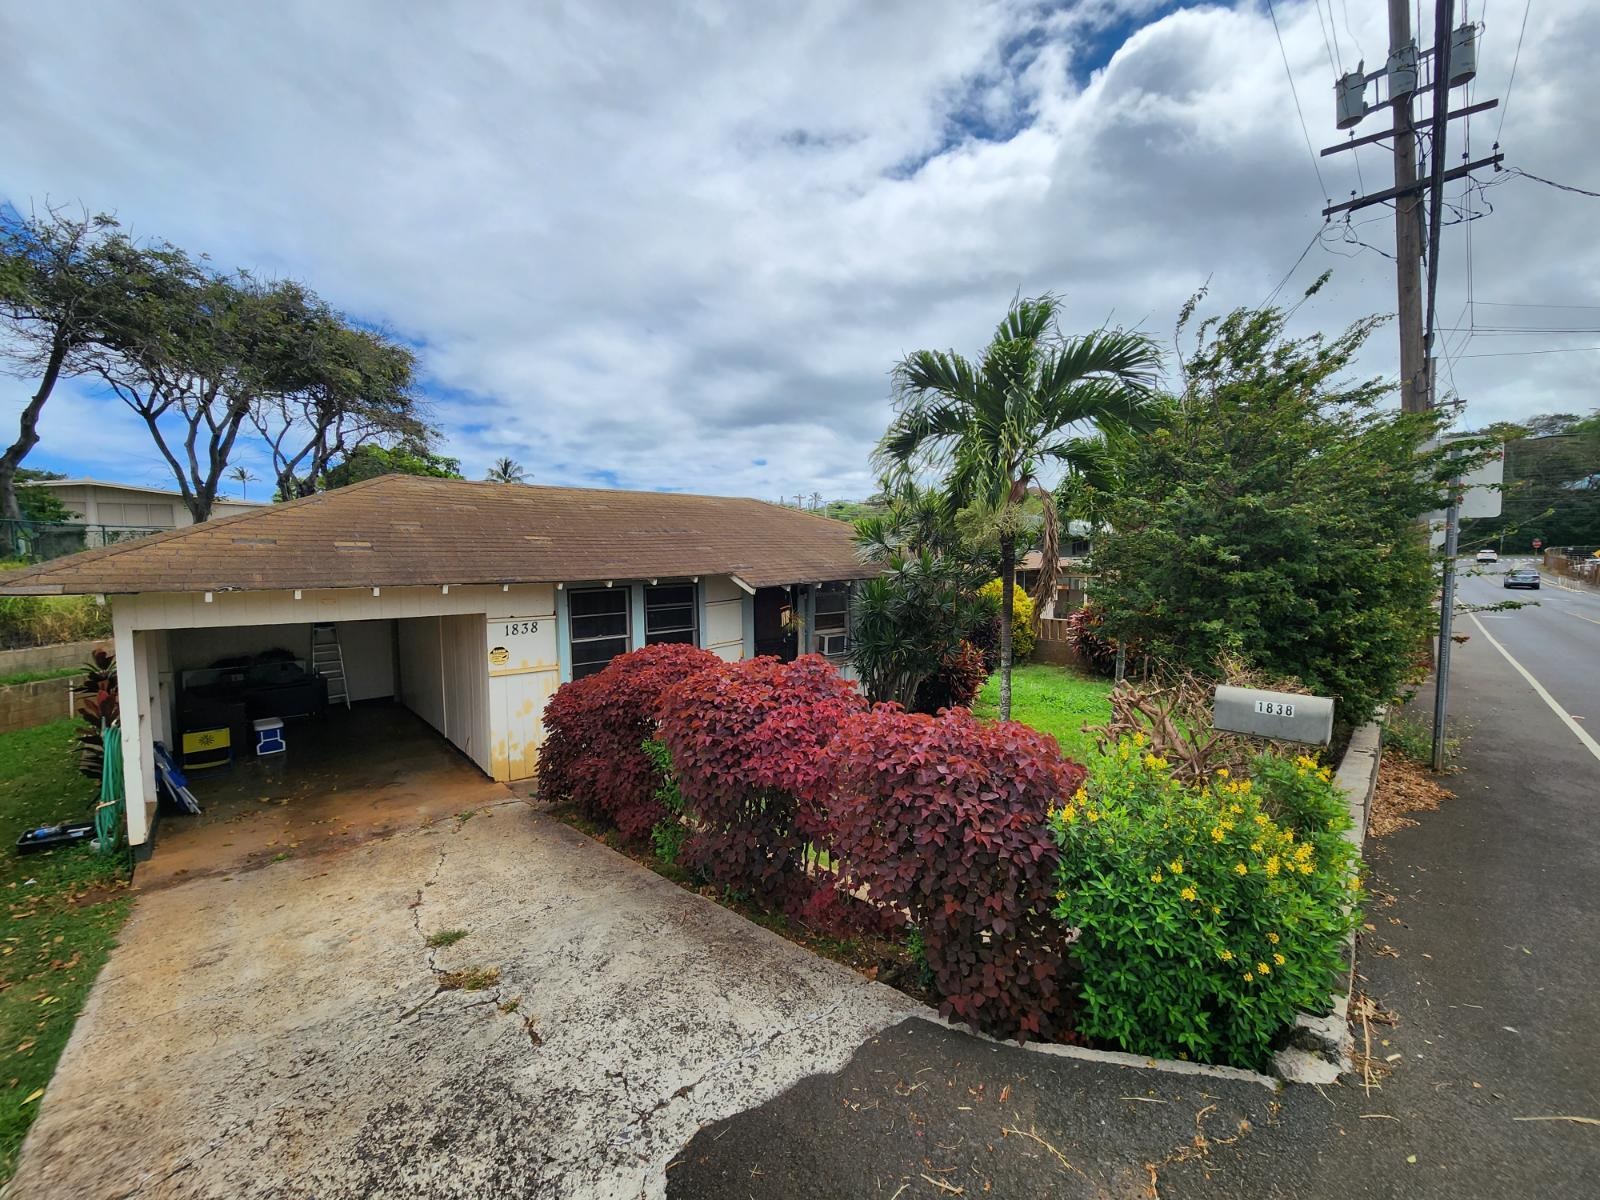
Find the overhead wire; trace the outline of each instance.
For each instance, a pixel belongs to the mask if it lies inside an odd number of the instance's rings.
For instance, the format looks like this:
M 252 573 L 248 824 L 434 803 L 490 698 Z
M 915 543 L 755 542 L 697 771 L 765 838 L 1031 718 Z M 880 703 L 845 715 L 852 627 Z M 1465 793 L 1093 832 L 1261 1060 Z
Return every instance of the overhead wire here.
M 1316 154 L 1303 113 L 1276 15 L 1273 0 L 1267 0 L 1267 6 L 1294 103 L 1318 185 L 1325 203 L 1331 199 L 1321 173 Z
M 1514 86 L 1529 14 L 1531 7 L 1531 0 L 1525 0 L 1525 5 L 1508 83 L 1502 100 L 1495 138 L 1496 144 L 1498 144 L 1508 110 Z

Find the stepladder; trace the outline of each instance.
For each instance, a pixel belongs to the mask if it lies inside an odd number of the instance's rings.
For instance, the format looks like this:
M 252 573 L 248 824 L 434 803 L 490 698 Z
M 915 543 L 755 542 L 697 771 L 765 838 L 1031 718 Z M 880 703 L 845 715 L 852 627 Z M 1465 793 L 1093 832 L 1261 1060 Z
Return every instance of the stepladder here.
M 342 703 L 348 710 L 350 703 L 344 660 L 336 626 L 332 624 L 317 624 L 312 626 L 312 670 L 327 682 L 329 704 Z

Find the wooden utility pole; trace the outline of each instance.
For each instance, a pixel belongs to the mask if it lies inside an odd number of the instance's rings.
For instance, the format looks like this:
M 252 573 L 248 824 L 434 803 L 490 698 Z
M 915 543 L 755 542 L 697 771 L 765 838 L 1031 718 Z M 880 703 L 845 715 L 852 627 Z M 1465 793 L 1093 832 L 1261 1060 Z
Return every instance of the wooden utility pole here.
M 1400 352 L 1401 406 L 1404 412 L 1423 412 L 1430 407 L 1430 391 L 1424 345 L 1422 288 L 1423 238 L 1422 217 L 1423 193 L 1417 189 L 1417 144 L 1413 124 L 1412 92 L 1392 99 L 1394 183 L 1397 196 L 1395 207 L 1396 271 Z M 1412 43 L 1410 0 L 1388 0 L 1391 53 L 1399 52 Z

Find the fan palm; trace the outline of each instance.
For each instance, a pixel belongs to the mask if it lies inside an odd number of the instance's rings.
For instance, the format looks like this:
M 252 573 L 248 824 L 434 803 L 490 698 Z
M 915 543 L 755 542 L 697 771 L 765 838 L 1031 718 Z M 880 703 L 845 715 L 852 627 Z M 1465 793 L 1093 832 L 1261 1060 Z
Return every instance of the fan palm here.
M 1000 718 L 1010 719 L 1012 641 L 1010 621 L 1020 503 L 1032 492 L 1045 500 L 1044 557 L 1040 588 L 1053 587 L 1058 535 L 1054 507 L 1039 477 L 1043 471 L 1077 465 L 1090 453 L 1087 435 L 1096 430 L 1140 427 L 1152 402 L 1161 359 L 1153 340 L 1141 334 L 1106 330 L 1066 339 L 1057 330 L 1060 300 L 1049 295 L 1014 301 L 979 361 L 974 362 L 952 351 L 916 351 L 896 366 L 897 413 L 875 452 L 881 468 L 909 472 L 923 466 L 943 470 L 952 501 L 959 506 L 982 504 L 994 512 L 999 526 L 1002 592 Z

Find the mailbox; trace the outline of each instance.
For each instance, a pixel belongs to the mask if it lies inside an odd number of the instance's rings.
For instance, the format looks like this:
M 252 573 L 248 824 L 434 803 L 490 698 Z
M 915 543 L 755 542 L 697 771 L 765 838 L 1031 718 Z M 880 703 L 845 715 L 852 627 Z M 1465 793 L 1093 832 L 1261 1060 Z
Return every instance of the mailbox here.
M 1331 741 L 1333 718 L 1333 701 L 1329 698 L 1219 685 L 1214 692 L 1213 727 L 1220 730 L 1280 740 L 1326 745 Z

